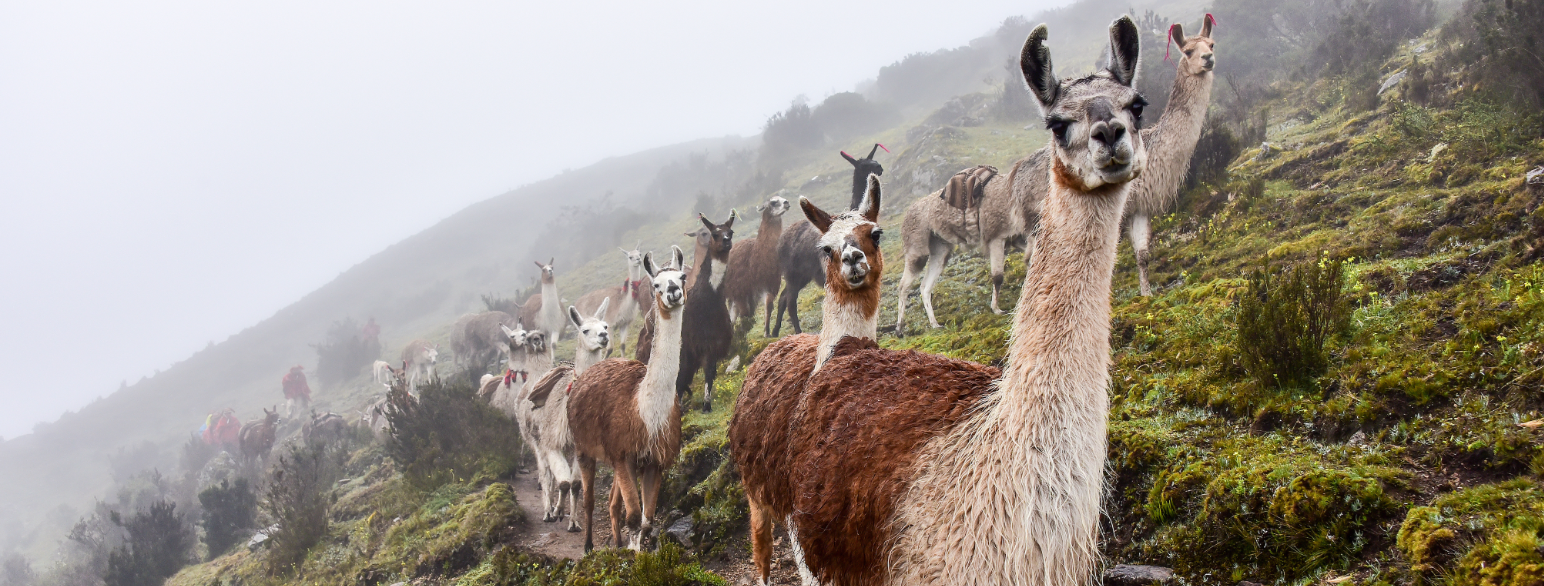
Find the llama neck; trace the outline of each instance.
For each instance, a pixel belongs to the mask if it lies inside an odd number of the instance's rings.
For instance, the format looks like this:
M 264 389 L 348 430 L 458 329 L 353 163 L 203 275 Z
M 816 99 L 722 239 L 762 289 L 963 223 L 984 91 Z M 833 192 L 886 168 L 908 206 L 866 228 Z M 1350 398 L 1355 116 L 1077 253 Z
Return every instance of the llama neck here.
M 867 173 L 855 170 L 852 183 L 850 209 L 856 210 L 860 206 L 867 188 Z
M 541 287 L 542 300 L 543 302 L 540 311 L 543 316 L 549 319 L 548 323 L 543 325 L 550 328 L 552 324 L 561 322 L 549 318 L 561 315 L 561 300 L 558 295 L 555 280 L 551 281 L 543 280 Z M 549 340 L 549 343 L 555 343 L 555 340 Z
M 822 307 L 823 320 L 819 338 L 816 367 L 816 372 L 828 361 L 836 344 L 845 336 L 878 340 L 877 327 L 880 290 L 879 286 L 870 286 L 858 291 L 845 290 L 840 283 L 840 276 L 827 275 L 826 298 Z
M 581 374 L 591 366 L 601 361 L 605 351 L 604 347 L 603 349 L 592 351 L 584 347 L 584 342 L 581 340 L 575 356 L 574 367 L 574 372 L 576 376 Z
M 1168 104 L 1159 121 L 1144 137 L 1149 155 L 1145 171 L 1133 184 L 1132 205 L 1145 215 L 1159 214 L 1177 194 L 1204 126 L 1214 77 L 1209 71 L 1195 76 L 1183 72 L 1183 62 L 1171 90 Z
M 682 342 L 682 317 L 680 308 L 668 314 L 656 307 L 656 328 L 651 348 L 650 361 L 637 393 L 636 400 L 640 415 L 650 438 L 657 437 L 666 424 L 672 409 L 676 404 L 675 384 L 680 368 L 680 357 Z
M 554 362 L 550 352 L 533 352 L 528 354 L 524 361 L 524 369 L 528 374 L 532 374 L 538 377 L 545 373 L 552 368 Z

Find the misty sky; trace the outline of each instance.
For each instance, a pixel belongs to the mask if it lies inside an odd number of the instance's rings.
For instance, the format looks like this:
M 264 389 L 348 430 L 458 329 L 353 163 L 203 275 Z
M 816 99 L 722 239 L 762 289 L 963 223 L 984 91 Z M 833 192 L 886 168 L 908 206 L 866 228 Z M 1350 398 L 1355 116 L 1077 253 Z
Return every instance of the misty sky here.
M 601 158 L 698 138 L 755 134 L 767 118 L 802 93 L 814 100 L 848 89 L 908 53 L 958 46 L 994 28 L 1003 18 L 1065 4 L 1066 0 L 954 2 L 552 2 L 105 2 L 0 0 L 0 301 L 1 437 L 15 437 L 80 406 L 262 320 L 368 256 L 474 202 Z

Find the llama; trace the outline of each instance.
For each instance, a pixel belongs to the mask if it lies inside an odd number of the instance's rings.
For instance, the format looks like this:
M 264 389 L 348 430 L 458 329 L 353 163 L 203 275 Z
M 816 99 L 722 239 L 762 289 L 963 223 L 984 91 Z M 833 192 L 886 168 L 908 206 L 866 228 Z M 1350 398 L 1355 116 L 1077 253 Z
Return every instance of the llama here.
M 684 331 L 676 389 L 682 401 L 689 399 L 693 377 L 700 368 L 704 376 L 703 412 L 711 412 L 713 390 L 718 364 L 727 358 L 733 335 L 733 326 L 724 296 L 725 268 L 732 249 L 733 224 L 738 215 L 732 209 L 727 221 L 716 225 L 699 213 L 699 220 L 704 226 L 696 232 L 696 264 L 687 280 L 687 294 L 694 302 L 682 311 L 681 325 Z
M 531 296 L 522 306 L 521 319 L 523 323 L 532 324 L 535 330 L 546 332 L 549 354 L 551 354 L 555 345 L 560 339 L 561 333 L 565 326 L 561 308 L 561 299 L 557 292 L 553 267 L 555 257 L 545 264 L 535 260 L 534 264 L 540 269 L 540 292 Z
M 302 438 L 309 445 L 328 445 L 341 442 L 348 436 L 348 425 L 342 416 L 335 413 L 329 412 L 319 414 L 313 409 L 310 418 L 302 427 Z
M 680 366 L 679 355 L 682 344 L 682 308 L 688 299 L 683 270 L 684 254 L 673 245 L 670 264 L 660 267 L 653 262 L 652 254 L 644 256 L 644 268 L 655 293 L 656 334 L 651 341 L 653 361 L 648 365 L 622 359 L 610 359 L 590 367 L 574 381 L 568 400 L 568 416 L 581 470 L 584 494 L 585 551 L 593 550 L 593 521 L 595 480 L 598 459 L 606 461 L 615 471 L 613 494 L 610 505 L 614 539 L 620 544 L 622 521 L 634 533 L 629 546 L 638 551 L 651 530 L 665 469 L 674 464 L 680 448 L 680 409 L 674 386 Z
M 769 336 L 775 337 L 780 335 L 783 318 L 786 311 L 795 334 L 803 332 L 797 312 L 798 295 L 813 280 L 821 287 L 826 287 L 826 271 L 821 258 L 816 252 L 822 234 L 807 221 L 799 221 L 784 232 L 778 242 L 778 261 L 785 285 L 777 301 L 777 318 Z M 877 142 L 868 156 L 862 159 L 855 159 L 843 151 L 840 155 L 854 166 L 853 182 L 850 209 L 856 210 L 860 205 L 866 189 L 867 179 L 870 175 L 882 176 L 883 166 L 873 159 L 876 150 L 884 147 Z
M 765 305 L 765 335 L 770 337 L 774 298 L 781 285 L 781 275 L 778 262 L 777 247 L 782 231 L 782 215 L 791 207 L 787 199 L 774 195 L 763 205 L 756 208 L 761 214 L 762 220 L 757 236 L 742 241 L 732 249 L 725 272 L 726 291 L 725 296 L 729 302 L 730 321 L 735 321 L 741 316 L 753 316 L 757 305 Z
M 409 379 L 409 388 L 411 392 L 415 392 L 420 381 L 427 382 L 436 379 L 435 367 L 438 355 L 438 347 L 432 345 L 423 339 L 418 339 L 407 344 L 403 349 L 401 358 L 404 363 Z
M 647 309 L 649 294 L 643 287 L 641 264 L 642 253 L 636 248 L 631 251 L 620 249 L 627 259 L 628 267 L 628 277 L 620 287 L 598 289 L 581 296 L 573 305 L 583 314 L 592 314 L 604 299 L 616 299 L 605 318 L 620 345 L 620 349 L 624 354 L 627 349 L 628 334 L 632 326 Z
M 1021 68 L 1054 136 L 1036 261 L 1028 270 L 1015 315 L 1006 370 L 910 351 L 880 350 L 871 342 L 848 337 L 837 344 L 829 361 L 809 378 L 800 397 L 756 398 L 788 405 L 787 426 L 767 426 L 760 451 L 736 453 L 750 502 L 753 548 L 763 584 L 773 521 L 788 519 L 813 577 L 831 584 L 1077 584 L 1094 580 L 1105 457 L 1109 351 L 1110 285 L 1129 182 L 1141 173 L 1147 155 L 1139 133 L 1143 100 L 1133 87 L 1139 53 L 1139 32 L 1127 16 L 1110 26 L 1111 66 L 1084 78 L 1056 81 L 1045 42 L 1048 30 L 1041 24 L 1030 34 L 1021 55 Z
M 1209 13 L 1204 17 L 1200 34 L 1186 38 L 1180 23 L 1170 26 L 1169 37 L 1182 51 L 1177 64 L 1176 76 L 1167 106 L 1156 125 L 1142 130 L 1142 139 L 1154 154 L 1149 160 L 1147 171 L 1132 184 L 1127 213 L 1130 218 L 1129 236 L 1136 258 L 1141 296 L 1152 296 L 1147 271 L 1149 256 L 1150 218 L 1162 214 L 1172 203 L 1186 174 L 1204 124 L 1214 78 L 1215 54 L 1211 34 L 1214 21 Z
M 372 366 L 372 379 L 375 383 L 384 384 L 388 383 L 389 372 L 391 368 L 391 364 L 385 361 L 375 360 Z
M 244 458 L 250 461 L 257 461 L 265 458 L 270 452 L 276 440 L 276 432 L 280 420 L 277 406 L 272 411 L 263 407 L 264 418 L 248 422 L 242 426 L 239 436 L 240 449 Z
M 782 475 L 787 452 L 765 443 L 778 436 L 766 430 L 784 429 L 810 375 L 828 359 L 837 342 L 847 337 L 876 338 L 884 258 L 879 247 L 882 231 L 877 224 L 882 193 L 877 176 L 870 176 L 866 196 L 857 209 L 833 217 L 801 197 L 800 204 L 812 225 L 823 231 L 818 251 L 827 272 L 826 297 L 823 308 L 823 325 L 819 336 L 802 334 L 786 337 L 768 346 L 749 367 L 728 430 L 731 452 L 737 459 L 747 490 L 769 490 L 772 484 L 786 484 Z M 770 560 L 770 540 L 755 541 L 767 551 L 757 550 L 757 560 Z M 802 572 L 803 566 L 796 539 L 791 539 Z M 751 456 L 760 460 L 743 460 L 741 456 Z M 763 576 L 770 569 L 762 565 Z
M 867 187 L 867 179 L 870 175 L 883 176 L 883 166 L 874 159 L 877 150 L 882 149 L 889 153 L 888 149 L 881 144 L 875 143 L 868 155 L 860 159 L 855 159 L 844 151 L 839 152 L 841 156 L 851 164 L 854 168 L 851 194 L 852 198 L 848 210 L 856 210 L 860 206 Z
M 451 332 L 451 348 L 456 364 L 475 380 L 499 354 L 506 340 L 503 330 L 510 324 L 519 323 L 515 317 L 502 311 L 490 311 L 480 313 L 463 315 L 455 322 Z
M 523 325 L 517 323 L 516 329 L 501 326 L 504 339 L 505 365 L 504 374 L 500 376 L 485 374 L 480 379 L 479 397 L 491 403 L 494 399 L 494 391 L 498 389 L 501 379 L 506 384 L 514 384 L 516 389 L 527 382 L 532 368 L 541 368 L 535 371 L 540 374 L 550 367 L 550 355 L 547 361 L 532 365 L 532 359 L 536 353 L 546 352 L 546 342 L 545 333 L 538 331 L 528 331 L 523 329 Z M 513 414 L 514 407 L 512 401 L 506 410 Z
M 569 518 L 568 531 L 576 533 L 579 529 L 577 517 L 577 485 L 575 481 L 574 443 L 567 411 L 569 392 L 575 379 L 590 367 L 604 359 L 610 342 L 609 325 L 603 319 L 609 303 L 609 298 L 587 319 L 572 305 L 568 311 L 569 321 L 579 333 L 575 359 L 572 365 L 562 364 L 549 369 L 538 379 L 523 386 L 515 417 L 525 437 L 536 452 L 545 508 L 544 521 L 551 522 L 561 517 L 564 500 L 568 501 Z

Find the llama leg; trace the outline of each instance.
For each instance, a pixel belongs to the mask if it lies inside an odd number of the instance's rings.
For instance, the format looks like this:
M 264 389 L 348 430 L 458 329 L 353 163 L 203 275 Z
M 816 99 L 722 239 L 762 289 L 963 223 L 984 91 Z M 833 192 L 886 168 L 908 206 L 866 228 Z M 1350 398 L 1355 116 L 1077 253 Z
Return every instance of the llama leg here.
M 786 288 L 784 293 L 786 297 L 787 311 L 795 334 L 802 334 L 802 329 L 797 311 L 799 293 L 802 289 L 804 284 L 800 284 L 799 288 Z
M 629 462 L 615 468 L 614 486 L 619 488 L 625 510 L 625 527 L 631 534 L 627 547 L 636 551 L 641 550 L 641 535 L 638 531 L 640 523 L 641 508 L 636 477 L 636 471 L 633 464 Z M 617 519 L 613 517 L 613 525 L 617 526 Z
M 1149 255 L 1149 242 L 1150 232 L 1149 217 L 1139 214 L 1134 214 L 1130 226 L 1130 237 L 1137 263 L 1139 278 L 1140 294 L 1145 297 L 1152 295 L 1148 280 L 1147 269 L 1147 263 Z
M 580 457 L 579 461 L 581 469 L 582 482 L 584 491 L 584 509 L 583 520 L 585 535 L 584 551 L 589 554 L 593 549 L 593 519 L 596 466 L 596 461 L 592 458 Z
M 552 522 L 561 519 L 561 513 L 563 497 L 569 490 L 570 482 L 572 475 L 569 465 L 560 452 L 545 449 L 546 453 L 548 476 L 552 479 L 548 482 L 553 484 L 552 499 L 548 504 L 549 508 L 547 515 Z
M 703 370 L 705 383 L 703 397 L 703 413 L 711 412 L 712 406 L 714 383 L 716 377 L 717 361 L 711 359 L 706 361 Z
M 612 535 L 610 542 L 611 547 L 622 547 L 622 524 L 626 514 L 622 495 L 614 477 L 613 483 L 608 495 L 608 510 L 611 521 Z
M 579 532 L 581 529 L 578 519 L 580 486 L 578 478 L 574 478 L 570 486 L 569 499 L 569 524 L 567 531 L 571 533 Z M 571 465 L 571 471 L 577 472 L 579 469 L 579 462 L 576 454 Z
M 934 308 L 932 302 L 932 291 L 939 279 L 952 252 L 952 245 L 942 239 L 936 238 L 930 244 L 930 253 L 927 263 L 927 269 L 922 282 L 920 296 L 931 327 L 936 328 L 942 327 L 936 319 Z
M 654 520 L 656 507 L 662 486 L 661 478 L 662 474 L 657 464 L 651 464 L 643 467 L 641 474 L 642 492 L 641 496 L 642 506 L 642 517 L 638 540 L 641 547 L 644 540 L 649 537 L 652 531 L 652 521 Z
M 994 314 L 1000 315 L 1004 313 L 1000 308 L 999 297 L 1004 277 L 1006 239 L 999 238 L 988 242 L 987 246 L 993 289 L 991 301 L 991 309 Z
M 773 337 L 779 337 L 783 321 L 784 315 L 787 310 L 787 302 L 788 290 L 791 286 L 791 282 L 779 293 L 777 303 L 777 313 L 776 322 L 772 334 Z
M 907 258 L 904 264 L 903 274 L 899 283 L 897 307 L 896 330 L 897 335 L 904 335 L 904 319 L 908 295 L 917 273 L 924 265 L 929 257 Z
M 549 523 L 557 520 L 553 513 L 556 485 L 554 473 L 541 449 L 536 447 L 538 466 L 538 478 L 542 494 L 543 514 L 543 521 Z
M 755 498 L 748 498 L 750 519 L 750 537 L 752 544 L 753 560 L 757 569 L 759 579 L 758 586 L 767 586 L 770 582 L 773 524 L 769 514 Z
M 764 333 L 764 337 L 772 337 L 771 327 L 772 314 L 774 307 L 774 298 L 776 295 L 772 292 L 764 292 L 762 295 L 762 302 L 765 306 Z

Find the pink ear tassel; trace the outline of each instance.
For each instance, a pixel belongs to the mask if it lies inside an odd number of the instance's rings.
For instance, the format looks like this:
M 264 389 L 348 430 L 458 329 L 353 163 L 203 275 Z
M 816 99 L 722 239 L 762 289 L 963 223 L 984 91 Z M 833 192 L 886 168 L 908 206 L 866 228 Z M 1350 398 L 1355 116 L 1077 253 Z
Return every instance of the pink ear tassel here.
M 844 152 L 846 151 L 840 151 L 840 155 L 841 154 L 845 157 L 849 157 L 851 156 Z
M 1207 13 L 1205 16 L 1206 19 L 1211 21 L 1211 22 L 1214 26 L 1218 24 L 1216 19 L 1215 18 L 1211 13 Z
M 892 153 L 883 144 L 877 143 L 876 144 L 878 147 L 882 149 L 887 153 Z
M 1164 63 L 1168 61 L 1170 57 L 1170 45 L 1172 44 L 1173 40 L 1172 32 L 1175 25 L 1172 23 L 1166 33 L 1166 42 Z

